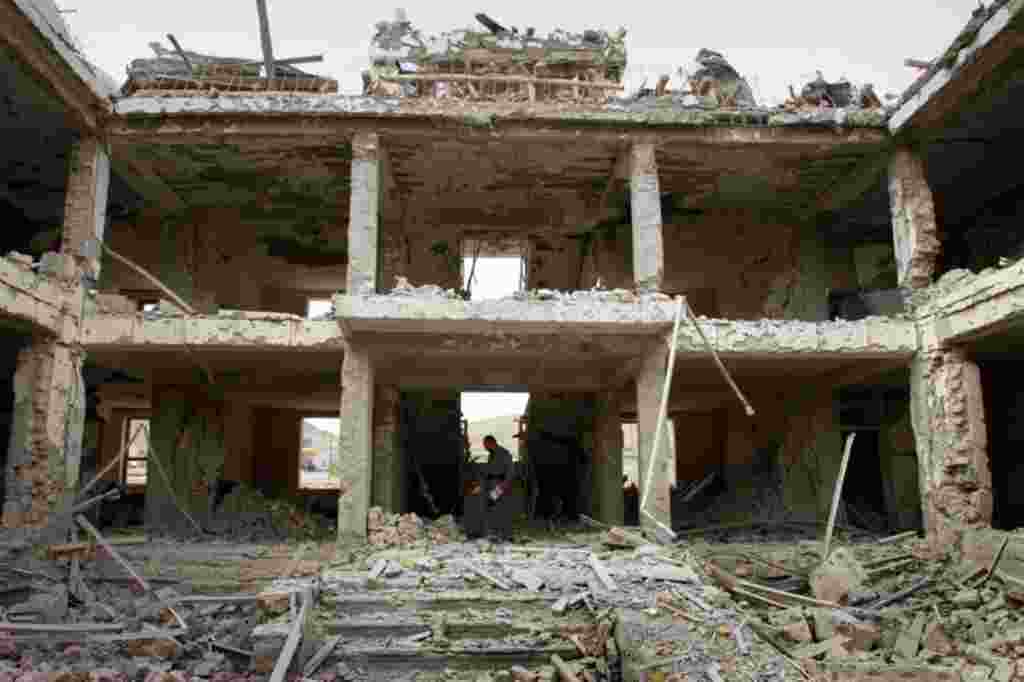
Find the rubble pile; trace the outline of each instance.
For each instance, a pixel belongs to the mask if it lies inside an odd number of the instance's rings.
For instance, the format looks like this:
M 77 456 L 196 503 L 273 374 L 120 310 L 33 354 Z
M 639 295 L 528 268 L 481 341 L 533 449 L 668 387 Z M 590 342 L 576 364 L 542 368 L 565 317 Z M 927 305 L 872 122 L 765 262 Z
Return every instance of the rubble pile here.
M 537 35 L 534 28 L 506 27 L 484 14 L 475 15 L 482 28 L 468 28 L 426 37 L 409 22 L 403 10 L 398 10 L 394 21 L 379 21 L 371 43 L 370 68 L 363 73 L 364 94 L 403 97 L 453 97 L 461 99 L 504 101 L 605 101 L 608 93 L 616 90 L 626 66 L 625 28 L 613 33 L 601 30 L 587 30 L 581 33 L 572 33 L 559 29 L 546 36 Z
M 178 52 L 167 48 L 157 41 L 149 44 L 156 57 L 133 60 L 127 68 L 128 79 L 121 91 L 124 96 L 136 95 L 143 91 L 173 91 L 177 94 L 193 94 L 197 96 L 207 96 L 221 92 L 284 92 L 337 93 L 338 81 L 311 74 L 289 64 L 275 63 L 273 78 L 269 79 L 262 73 L 263 61 L 250 59 L 217 57 L 189 51 Z
M 452 515 L 445 515 L 432 522 L 426 522 L 414 513 L 402 514 L 387 514 L 379 507 L 372 507 L 367 514 L 368 539 L 371 546 L 382 546 L 399 547 L 410 546 L 427 541 L 434 544 L 442 544 L 459 541 L 462 535 Z
M 872 84 L 865 84 L 858 88 L 845 79 L 832 83 L 826 81 L 819 71 L 816 79 L 806 84 L 798 95 L 791 86 L 790 97 L 782 107 L 788 111 L 800 111 L 821 108 L 843 108 L 854 107 L 864 109 L 879 109 L 884 105 L 875 92 Z

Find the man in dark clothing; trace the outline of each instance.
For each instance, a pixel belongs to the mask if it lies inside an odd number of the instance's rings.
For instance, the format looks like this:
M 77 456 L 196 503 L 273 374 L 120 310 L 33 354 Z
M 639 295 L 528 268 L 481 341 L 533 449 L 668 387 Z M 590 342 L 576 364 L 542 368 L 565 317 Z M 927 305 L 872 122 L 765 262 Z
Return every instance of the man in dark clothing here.
M 515 465 L 511 452 L 498 444 L 494 436 L 488 435 L 483 440 L 483 444 L 489 455 L 488 461 L 482 466 L 484 477 L 484 491 L 489 508 L 488 517 L 488 529 L 500 538 L 507 540 L 512 537 L 512 517 L 513 509 L 511 497 L 512 487 L 515 476 Z

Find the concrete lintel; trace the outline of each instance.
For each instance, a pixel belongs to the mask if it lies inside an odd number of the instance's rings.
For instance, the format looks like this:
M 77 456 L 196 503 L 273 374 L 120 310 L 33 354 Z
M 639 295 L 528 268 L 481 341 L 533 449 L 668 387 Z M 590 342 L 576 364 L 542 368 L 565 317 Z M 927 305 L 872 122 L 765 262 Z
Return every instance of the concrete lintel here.
M 112 78 L 86 60 L 78 51 L 56 5 L 50 0 L 13 0 L 0 3 L 0 43 L 9 45 L 19 56 L 58 97 L 81 129 L 95 131 L 101 128 L 103 119 L 113 111 L 110 97 L 117 92 L 117 86 Z
M 884 128 L 842 128 L 818 126 L 749 126 L 666 123 L 652 125 L 647 115 L 617 114 L 599 125 L 552 114 L 494 116 L 492 126 L 473 125 L 462 113 L 442 112 L 428 116 L 418 112 L 398 113 L 383 111 L 377 103 L 353 102 L 351 97 L 326 95 L 228 97 L 223 94 L 216 99 L 163 97 L 157 98 L 135 97 L 118 100 L 117 115 L 107 124 L 110 137 L 138 143 L 169 144 L 219 143 L 301 144 L 303 140 L 346 142 L 358 133 L 367 132 L 387 136 L 419 136 L 444 139 L 463 138 L 483 140 L 517 139 L 543 141 L 586 139 L 601 144 L 655 143 L 726 145 L 808 145 L 813 147 L 884 143 L 889 137 Z
M 973 90 L 972 83 L 976 83 L 987 69 L 992 69 L 993 63 L 982 64 L 987 60 L 979 59 L 979 54 L 987 47 L 997 42 L 1021 7 L 1019 3 L 1010 3 L 1004 5 L 980 27 L 970 44 L 960 49 L 952 66 L 938 71 L 889 118 L 889 129 L 894 135 L 926 118 L 932 121 L 939 120 L 946 111 L 929 112 L 930 108 L 945 110 L 959 99 L 954 91 L 962 84 L 968 95 Z M 998 61 L 1011 56 L 1014 47 L 1019 47 L 1024 34 L 1015 41 L 1009 41 L 1008 48 Z M 947 98 L 947 92 L 955 96 Z
M 236 313 L 229 316 L 167 316 L 150 318 L 141 313 L 130 315 L 97 315 L 86 319 L 82 341 L 87 349 L 102 351 L 121 349 L 162 351 L 186 345 L 207 348 L 243 348 L 253 350 L 279 350 L 283 348 L 298 350 L 337 353 L 345 348 L 336 322 L 306 320 L 294 315 L 266 313 Z
M 587 298 L 588 294 L 583 291 L 581 297 L 573 300 L 531 301 L 508 299 L 481 301 L 468 301 L 447 298 L 388 295 L 378 296 L 360 296 L 338 295 L 334 300 L 336 316 L 344 321 L 353 332 L 394 332 L 432 334 L 485 332 L 531 334 L 553 334 L 560 325 L 582 332 L 648 335 L 663 331 L 673 320 L 674 306 L 671 302 L 645 296 L 636 303 L 623 303 Z
M 946 346 L 965 342 L 1003 331 L 1009 326 L 1020 322 L 1024 312 L 1024 260 L 1004 269 L 987 271 L 977 276 L 966 275 L 956 282 L 955 288 L 930 300 L 919 308 L 918 323 L 927 331 L 922 336 L 936 344 Z

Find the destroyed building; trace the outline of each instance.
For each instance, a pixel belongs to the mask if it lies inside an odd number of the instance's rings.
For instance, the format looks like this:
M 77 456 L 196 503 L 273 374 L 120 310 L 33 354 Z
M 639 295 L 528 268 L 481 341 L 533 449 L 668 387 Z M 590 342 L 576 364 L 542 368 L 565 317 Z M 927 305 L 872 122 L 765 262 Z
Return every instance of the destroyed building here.
M 622 423 L 638 424 L 641 491 L 650 484 L 658 523 L 679 528 L 694 524 L 685 505 L 672 512 L 670 479 L 681 489 L 716 475 L 718 492 L 738 501 L 731 513 L 815 520 L 827 512 L 846 434 L 858 432 L 847 483 L 849 520 L 884 531 L 919 527 L 953 545 L 966 527 L 1017 527 L 1023 513 L 1016 499 L 1018 288 L 1021 283 L 1020 185 L 1009 162 L 1019 133 L 1018 5 L 997 2 L 888 110 L 868 89 L 814 82 L 801 90 L 802 103 L 774 108 L 757 105 L 745 80 L 716 51 L 701 51 L 699 71 L 674 88 L 624 95 L 625 31 L 557 31 L 544 38 L 480 15 L 484 27 L 425 37 L 403 16 L 377 25 L 364 95 L 337 94 L 337 82 L 282 62 L 268 80 L 259 60 L 229 59 L 155 46 L 156 58 L 135 60 L 122 88 L 85 61 L 45 0 L 3 3 L 4 90 L 3 280 L 2 498 L 5 527 L 40 527 L 74 495 L 84 470 L 100 472 L 128 446 L 133 424 L 148 424 L 144 485 L 121 462 L 103 474 L 135 493 L 152 528 L 189 524 L 176 505 L 204 520 L 230 495 L 223 482 L 335 512 L 340 537 L 365 538 L 370 507 L 429 516 L 460 511 L 465 450 L 458 396 L 464 390 L 528 390 L 521 454 L 542 476 L 546 461 L 583 453 L 556 485 L 575 510 L 606 523 L 622 522 Z M 339 417 L 338 486 L 310 490 L 299 486 L 303 417 Z M 521 293 L 498 301 L 466 297 L 463 259 L 520 258 Z M 676 340 L 666 413 L 677 447 L 651 461 L 672 337 Z M 330 301 L 334 314 L 310 318 L 309 301 Z M 672 334 L 680 296 L 686 299 L 677 336 Z M 754 409 L 749 416 L 727 377 Z
M 965 29 L 892 106 L 884 107 L 869 85 L 815 78 L 779 107 L 764 106 L 723 53 L 701 49 L 693 71 L 625 92 L 625 30 L 555 31 L 544 37 L 480 14 L 476 28 L 423 36 L 403 14 L 375 26 L 363 94 L 339 94 L 337 81 L 304 68 L 309 58 L 274 59 L 264 30 L 263 60 L 153 44 L 154 58 L 127 59 L 127 81 L 119 85 L 87 61 L 51 0 L 0 0 L 0 216 L 0 504 L 0 572 L 36 583 L 1 585 L 0 680 L 38 680 L 8 670 L 20 647 L 82 633 L 133 658 L 189 660 L 195 680 L 236 681 L 217 670 L 227 655 L 278 682 L 295 656 L 309 679 L 344 635 L 386 631 L 360 659 L 390 670 L 383 678 L 339 673 L 330 679 L 400 679 L 393 670 L 412 664 L 446 676 L 450 662 L 554 663 L 547 677 L 507 670 L 504 680 L 579 679 L 563 659 L 579 655 L 606 679 L 641 679 L 653 665 L 685 663 L 666 679 L 786 679 L 782 671 L 864 652 L 905 661 L 904 667 L 830 668 L 831 679 L 1011 680 L 1022 665 L 1024 546 L 1007 531 L 1024 525 L 1019 468 L 1024 230 L 1015 156 L 1022 133 L 1024 5 L 1000 0 L 977 10 Z M 523 508 L 535 513 L 537 483 L 552 505 L 603 529 L 601 545 L 631 550 L 600 558 L 588 547 L 523 543 L 500 553 L 452 542 L 466 487 L 467 446 L 461 392 L 528 391 L 518 435 Z M 783 563 L 763 556 L 724 561 L 705 545 L 652 546 L 645 539 L 773 523 L 828 529 L 821 556 L 802 566 L 800 544 Z M 207 541 L 272 510 L 304 530 L 303 508 L 327 517 L 338 541 L 321 557 Z M 206 563 L 206 590 L 255 585 L 283 590 L 228 597 L 157 591 L 151 561 Z M 293 576 L 320 576 L 332 560 L 349 571 L 331 582 L 324 651 L 311 656 L 307 619 L 319 596 L 319 577 L 297 587 Z M 910 530 L 868 565 L 828 546 L 840 525 L 850 538 Z M 501 257 L 518 261 L 514 296 L 481 298 L 467 269 L 486 275 Z M 92 540 L 68 544 L 72 513 L 116 485 L 126 493 L 113 518 L 74 520 Z M 134 602 L 82 567 L 99 547 L 143 596 Z M 37 566 L 9 568 L 10 536 L 67 567 L 66 581 Z M 636 425 L 638 492 L 646 507 L 623 493 L 625 425 Z M 89 680 L 185 681 L 165 663 Z M 153 534 L 139 549 L 105 540 L 105 526 L 135 524 Z M 860 595 L 864 583 L 908 566 L 924 576 Z M 398 635 L 365 615 L 375 609 L 404 619 Z M 936 558 L 963 558 L 966 571 L 947 580 Z M 306 426 L 314 418 L 338 418 L 337 438 Z M 821 586 L 829 562 L 855 579 Z M 926 593 L 910 611 L 880 614 L 885 606 Z M 467 623 L 454 618 L 473 607 L 496 614 Z M 416 542 L 431 548 L 415 558 L 392 548 Z M 772 655 L 773 673 L 738 654 Z M 203 541 L 159 544 L 161 530 Z M 758 629 L 768 622 L 781 633 L 771 646 Z M 927 667 L 959 656 L 972 667 Z M 471 577 L 492 591 L 463 594 Z M 471 636 L 506 648 L 458 644 Z M 627 508 L 641 529 L 623 529 Z M 772 610 L 751 618 L 750 601 Z M 304 481 L 327 465 L 333 476 Z

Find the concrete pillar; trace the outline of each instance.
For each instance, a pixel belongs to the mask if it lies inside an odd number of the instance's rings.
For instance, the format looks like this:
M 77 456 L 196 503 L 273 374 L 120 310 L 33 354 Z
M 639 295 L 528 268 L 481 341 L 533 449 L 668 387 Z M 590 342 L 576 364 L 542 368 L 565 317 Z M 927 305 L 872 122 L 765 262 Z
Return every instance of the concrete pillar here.
M 99 279 L 101 254 L 98 243 L 88 248 L 84 246 L 91 240 L 102 240 L 106 226 L 108 196 L 110 176 L 110 162 L 107 146 L 96 138 L 89 137 L 80 140 L 72 145 L 69 163 L 69 173 L 65 204 L 65 214 L 62 237 L 62 252 L 74 258 L 95 281 Z
M 374 388 L 373 436 L 373 485 L 371 505 L 382 507 L 386 512 L 399 513 L 403 508 L 402 502 L 405 479 L 399 429 L 400 423 L 400 393 L 398 387 L 393 385 L 379 385 Z
M 898 281 L 902 289 L 918 289 L 928 286 L 934 277 L 940 245 L 937 236 L 937 227 L 932 193 L 928 184 L 923 161 L 915 151 L 902 146 L 895 151 L 890 162 L 889 173 L 889 190 Z
M 14 407 L 5 478 L 6 495 L 3 508 L 3 525 L 7 527 L 39 527 L 45 525 L 49 513 L 66 504 L 74 493 L 78 482 L 86 403 L 86 396 L 81 374 L 82 357 L 79 352 L 55 340 L 39 339 L 19 353 L 14 378 Z
M 647 477 L 664 383 L 666 376 L 668 348 L 660 347 L 645 357 L 637 381 L 637 405 L 639 481 L 641 499 L 647 484 Z M 646 510 L 666 526 L 671 525 L 670 490 L 670 437 L 666 430 L 662 435 L 658 452 L 653 455 L 655 460 Z M 641 525 L 646 527 L 655 525 L 641 512 Z M 668 428 L 667 421 L 662 428 Z
M 639 143 L 632 146 L 629 157 L 631 214 L 632 218 L 634 282 L 639 290 L 661 290 L 664 274 L 664 250 L 663 245 L 661 203 L 658 174 L 654 145 L 650 143 Z
M 955 547 L 964 529 L 990 525 L 993 511 L 992 480 L 987 451 L 987 434 L 979 368 L 959 349 L 933 349 L 920 352 L 911 365 L 911 413 L 915 438 L 925 527 L 931 540 L 943 547 Z
M 598 394 L 595 406 L 592 488 L 593 511 L 597 519 L 604 523 L 621 526 L 624 522 L 624 503 L 622 479 L 623 471 L 622 457 L 623 437 L 619 406 L 619 396 L 615 391 Z
M 378 284 L 380 204 L 381 200 L 381 170 L 379 140 L 375 133 L 360 133 L 355 135 L 352 144 L 353 155 L 351 173 L 350 219 L 348 238 L 348 260 L 347 293 L 351 295 L 377 291 Z
M 346 348 L 341 373 L 341 391 L 339 450 L 339 489 L 338 530 L 339 540 L 351 540 L 362 541 L 367 537 L 367 515 L 370 505 L 372 486 L 374 379 L 373 363 L 366 349 L 351 344 Z

